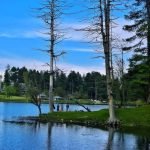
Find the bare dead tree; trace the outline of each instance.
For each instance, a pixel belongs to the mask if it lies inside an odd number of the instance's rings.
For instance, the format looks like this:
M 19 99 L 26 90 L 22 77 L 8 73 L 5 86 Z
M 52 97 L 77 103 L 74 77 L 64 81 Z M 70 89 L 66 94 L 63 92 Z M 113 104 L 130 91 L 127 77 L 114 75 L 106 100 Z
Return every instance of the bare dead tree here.
M 86 112 L 91 112 L 91 110 L 87 107 L 82 104 L 80 104 L 77 100 L 75 103 L 80 106 L 84 108 L 86 110 L 88 111 Z
M 110 66 L 110 53 L 111 55 L 110 50 L 110 15 L 111 1 L 109 0 L 103 0 L 105 1 L 99 0 L 100 19 L 100 24 L 102 37 L 103 41 L 103 45 L 105 57 L 106 76 L 107 84 L 107 92 L 109 103 L 109 123 L 111 123 L 116 122 L 116 118 L 115 116 L 113 100 L 112 87 L 111 68 L 112 69 Z
M 56 53 L 56 45 L 64 39 L 64 34 L 63 29 L 60 29 L 60 19 L 63 14 L 63 8 L 66 8 L 65 1 L 61 0 L 46 0 L 42 2 L 42 7 L 38 9 L 39 13 L 38 17 L 44 22 L 46 26 L 45 33 L 42 34 L 45 34 L 47 37 L 48 38 L 44 41 L 48 42 L 48 49 L 46 50 L 41 50 L 48 53 L 50 57 L 50 62 L 46 64 L 49 65 L 50 69 L 49 86 L 49 106 L 50 112 L 53 112 L 54 108 L 54 104 L 53 100 L 54 94 L 54 75 L 57 70 L 55 62 L 57 58 L 64 54 L 65 52 L 62 51 L 57 54 Z
M 119 79 L 120 88 L 119 86 L 119 88 L 121 92 L 121 101 L 120 106 L 124 106 L 123 105 L 125 101 L 125 96 L 124 89 L 125 91 L 124 82 L 124 63 L 123 50 L 121 53 L 121 57 L 117 55 L 115 56 L 114 67 L 114 76 Z
M 109 104 L 109 115 L 108 124 L 113 124 L 117 122 L 118 122 L 115 115 L 114 106 L 113 95 L 112 88 L 113 74 L 113 70 L 112 66 L 113 62 L 112 57 L 112 48 L 113 50 L 112 42 L 113 40 L 112 35 L 113 27 L 115 23 L 114 22 L 115 19 L 112 12 L 120 9 L 119 8 L 120 2 L 117 0 L 94 0 L 89 2 L 91 2 L 91 4 L 89 10 L 93 11 L 93 15 L 90 20 L 90 22 L 91 22 L 89 26 L 83 29 L 80 29 L 80 31 L 85 31 L 91 34 L 88 35 L 92 37 L 92 42 L 96 43 L 100 48 L 102 44 L 103 50 L 97 51 L 101 55 L 96 58 L 104 58 L 105 60 L 106 77 L 107 83 L 107 93 Z M 92 22 L 91 20 L 92 18 Z
M 111 41 L 111 37 L 110 33 L 111 25 L 110 27 L 111 21 L 111 17 L 110 19 L 111 11 L 111 1 L 109 0 L 98 0 L 97 9 L 98 7 L 98 19 L 97 26 L 96 24 L 98 30 L 98 34 L 100 34 L 102 43 L 103 45 L 105 60 L 106 75 L 107 87 L 107 94 L 109 102 L 109 118 L 108 122 L 109 124 L 114 123 L 117 121 L 115 116 L 113 100 L 112 85 L 112 78 L 111 74 L 112 70 L 111 65 L 111 49 L 110 45 Z
M 129 44 L 123 39 L 119 36 L 116 35 L 113 46 L 116 50 L 118 50 L 117 54 L 114 54 L 114 59 L 115 57 L 114 64 L 114 74 L 115 74 L 114 76 L 119 79 L 120 83 L 120 88 L 122 97 L 121 102 L 121 107 L 125 102 L 125 81 L 124 77 L 125 67 L 125 63 L 124 56 L 129 53 L 131 52 L 129 51 L 125 52 L 124 53 L 123 48 Z

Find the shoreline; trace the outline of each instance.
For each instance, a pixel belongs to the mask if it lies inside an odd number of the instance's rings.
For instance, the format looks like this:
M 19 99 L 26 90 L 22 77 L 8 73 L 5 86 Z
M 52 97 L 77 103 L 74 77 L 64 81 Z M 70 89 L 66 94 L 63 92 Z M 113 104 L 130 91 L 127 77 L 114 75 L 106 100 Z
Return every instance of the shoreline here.
M 9 103 L 33 103 L 29 100 L 14 100 L 10 99 L 2 100 L 0 98 L 0 102 Z M 79 105 L 75 103 L 77 102 L 73 101 L 71 102 L 63 101 L 65 102 L 59 101 L 61 102 L 57 101 L 54 101 L 54 104 L 58 104 L 56 103 L 63 104 L 68 104 L 66 103 L 73 105 Z M 81 102 L 81 104 L 86 105 L 108 105 L 108 103 L 97 103 L 99 104 L 95 103 L 85 102 Z M 48 101 L 44 101 L 40 104 L 49 104 L 49 102 Z M 76 101 L 79 102 L 81 101 Z
M 76 124 L 94 126 L 106 126 L 107 124 L 107 120 L 109 115 L 108 113 L 108 109 L 103 109 L 99 111 L 86 112 L 82 112 L 78 111 L 74 112 L 56 112 L 45 114 L 43 114 L 39 116 L 35 116 L 19 117 L 18 121 L 38 121 L 42 123 L 46 123 L 50 122 L 57 123 L 63 123 Z M 118 127 L 141 127 L 150 128 L 150 105 L 147 105 L 145 106 L 133 108 L 120 108 L 115 110 L 117 118 L 118 118 L 120 122 L 120 126 Z
M 1 100 L 0 98 L 0 103 L 28 103 L 26 104 L 31 103 L 33 103 L 31 101 L 27 100 L 10 100 L 12 99 L 8 100 Z M 82 102 L 79 104 L 88 105 L 110 105 L 107 103 L 103 103 L 97 104 L 98 103 L 93 104 L 95 103 L 92 104 L 87 102 L 88 103 L 84 103 Z M 129 107 L 127 106 L 131 107 L 129 106 L 133 107 L 131 106 L 135 107 L 138 105 L 135 104 L 128 104 L 124 105 L 124 107 Z M 61 104 L 67 104 L 67 103 L 65 100 L 65 102 L 61 102 L 57 101 L 55 102 L 53 103 L 56 104 L 58 103 Z M 70 102 L 72 103 L 69 103 L 68 104 L 73 105 L 79 105 L 74 102 Z M 49 104 L 49 102 L 43 102 L 40 104 Z M 119 104 L 115 104 L 116 107 L 119 107 Z
M 107 126 L 106 121 L 87 121 L 79 120 L 81 121 L 73 120 L 55 120 L 54 118 L 50 120 L 51 119 L 43 119 L 43 115 L 41 116 L 34 116 L 20 117 L 15 120 L 2 120 L 7 123 L 23 124 L 27 124 L 40 123 L 45 124 L 49 123 L 56 124 L 76 125 L 87 127 L 100 129 L 103 130 L 108 131 L 109 128 L 112 128 Z M 150 124 L 145 125 L 135 124 L 122 124 L 118 127 L 112 129 L 116 132 L 120 132 L 124 133 L 133 134 L 141 136 L 145 136 L 150 137 Z

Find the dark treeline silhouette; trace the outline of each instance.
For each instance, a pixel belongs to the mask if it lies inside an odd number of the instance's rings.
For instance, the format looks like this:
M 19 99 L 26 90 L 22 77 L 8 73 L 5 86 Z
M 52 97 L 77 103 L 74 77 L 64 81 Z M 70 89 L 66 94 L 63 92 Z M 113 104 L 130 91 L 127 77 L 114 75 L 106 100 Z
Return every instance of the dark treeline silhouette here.
M 106 76 L 101 74 L 98 72 L 93 72 L 82 75 L 78 72 L 72 71 L 67 75 L 62 72 L 56 72 L 54 78 L 54 94 L 55 96 L 59 96 L 64 98 L 75 99 L 73 98 L 80 99 L 85 99 L 102 100 L 107 100 L 106 85 Z M 28 69 L 24 67 L 20 68 L 7 66 L 4 76 L 3 89 L 7 96 L 12 95 L 26 95 L 28 84 L 32 85 L 31 88 L 37 88 L 39 92 L 48 95 L 49 83 L 49 72 L 47 71 L 40 71 Z M 147 93 L 146 87 L 141 88 L 140 86 L 136 86 L 135 78 L 133 78 L 133 77 L 135 73 L 133 69 L 131 73 L 131 68 L 129 68 L 129 72 L 125 74 L 124 73 L 124 78 L 125 102 L 130 101 L 141 100 L 146 102 L 147 98 L 146 91 Z M 113 94 L 115 100 L 121 101 L 122 97 L 122 92 L 120 87 L 121 85 L 120 80 L 116 77 L 113 82 Z
M 93 72 L 82 75 L 78 72 L 72 71 L 67 75 L 62 72 L 56 72 L 54 78 L 54 93 L 55 95 L 67 98 L 74 98 L 81 99 L 79 98 L 88 99 L 94 99 L 105 100 L 107 99 L 106 90 L 106 77 L 98 72 Z M 7 68 L 5 71 L 4 79 L 4 83 L 3 84 L 5 88 L 10 86 L 14 88 L 15 90 L 14 94 L 12 95 L 21 95 L 25 94 L 26 90 L 26 88 L 29 83 L 32 84 L 32 87 L 37 87 L 43 94 L 43 92 L 47 94 L 48 96 L 49 82 L 49 72 L 47 71 L 28 70 L 28 69 L 24 67 L 20 68 L 7 66 Z

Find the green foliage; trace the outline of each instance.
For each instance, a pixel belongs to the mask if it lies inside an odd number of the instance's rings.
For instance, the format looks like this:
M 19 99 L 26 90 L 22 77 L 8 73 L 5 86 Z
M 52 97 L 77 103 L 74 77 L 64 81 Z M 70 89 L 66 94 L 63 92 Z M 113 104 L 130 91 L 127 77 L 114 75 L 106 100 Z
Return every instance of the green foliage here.
M 61 87 L 56 87 L 54 91 L 55 91 L 55 95 L 60 95 L 58 96 L 65 97 L 66 95 L 65 90 Z
M 8 97 L 4 95 L 6 94 L 3 95 L 2 93 L 0 96 L 0 102 L 15 102 L 20 103 L 18 102 L 23 103 L 24 101 L 24 103 L 29 101 L 26 97 L 22 96 L 14 96 Z
M 127 126 L 131 125 L 129 126 L 150 126 L 150 106 L 145 106 L 141 107 L 135 108 L 118 109 L 116 112 L 119 119 L 122 123 L 123 125 Z
M 137 100 L 136 102 L 136 106 L 140 106 L 144 105 L 143 101 L 141 100 Z
M 129 21 L 133 21 L 133 24 L 127 25 L 124 26 L 124 30 L 128 31 L 133 33 L 132 36 L 126 39 L 127 42 L 130 43 L 130 46 L 124 48 L 123 50 L 132 50 L 135 52 L 131 59 L 129 61 L 129 71 L 127 74 L 126 82 L 128 82 L 127 94 L 130 99 L 134 99 L 135 100 L 140 99 L 144 100 L 148 102 L 148 98 L 150 95 L 150 46 L 150 21 L 149 23 L 150 18 L 149 9 L 150 7 L 148 1 L 142 0 L 134 0 L 136 1 L 131 1 L 131 5 L 129 6 L 130 10 L 128 14 L 124 17 Z M 143 39 L 147 41 L 143 43 Z
M 27 94 L 31 99 L 32 100 L 37 99 L 37 98 L 40 93 L 40 91 L 35 87 L 29 87 L 27 90 Z
M 146 2 L 145 0 L 136 0 L 126 5 L 128 10 L 130 10 L 129 12 L 125 17 L 127 20 L 135 22 L 133 24 L 127 25 L 124 26 L 124 30 L 128 31 L 133 33 L 131 37 L 127 38 L 126 41 L 129 42 L 133 43 L 133 45 L 131 46 L 125 47 L 124 50 L 129 50 L 134 49 L 135 52 L 142 52 L 144 53 L 146 51 L 147 47 L 145 47 L 141 39 L 140 41 L 139 39 L 147 38 L 147 34 L 148 24 L 147 19 L 145 19 L 148 15 L 147 9 Z M 136 6 L 136 10 L 135 8 Z
M 4 92 L 7 97 L 13 96 L 17 94 L 17 88 L 13 86 L 9 85 L 4 87 Z
M 5 72 L 4 77 L 4 82 L 6 86 L 10 85 L 10 75 L 9 70 L 10 72 L 10 66 L 8 65 Z
M 40 93 L 39 89 L 36 87 L 28 87 L 27 92 L 28 96 L 29 96 L 32 103 L 36 106 L 37 106 L 37 107 L 39 111 L 39 115 L 41 115 L 41 98 L 39 97 Z
M 128 99 L 134 100 L 141 99 L 145 101 L 147 101 L 148 93 L 149 93 L 148 89 L 149 85 L 149 80 L 148 82 L 150 68 L 147 64 L 147 63 L 144 58 L 142 61 L 138 62 L 136 58 L 138 57 L 133 57 L 135 58 L 130 59 L 130 67 L 128 72 L 125 77 L 126 82 L 128 85 L 127 90 L 126 88 L 128 95 Z
M 95 72 L 87 73 L 86 75 L 82 76 L 79 72 L 71 71 L 69 75 L 68 76 L 62 72 L 56 72 L 54 78 L 54 91 L 55 95 L 60 96 L 65 98 L 82 99 L 80 98 L 91 99 L 99 99 L 103 100 L 107 99 L 106 92 L 106 80 L 105 76 L 100 74 L 101 73 Z M 16 93 L 17 95 L 21 95 L 25 93 L 27 96 L 27 89 L 30 87 L 36 87 L 40 92 L 45 93 L 49 90 L 49 72 L 47 71 L 41 72 L 34 70 L 27 70 L 24 66 L 23 68 L 9 67 L 4 73 L 8 75 L 6 79 L 6 75 L 5 78 L 4 84 L 13 84 L 17 91 Z
M 84 91 L 85 91 L 89 92 L 86 94 L 88 94 L 88 98 L 92 99 L 96 99 L 105 100 L 107 99 L 106 86 L 106 77 L 97 72 L 90 72 L 92 73 L 87 73 L 85 77 L 84 78 L 84 88 L 83 86 Z
M 100 110 L 102 111 L 94 112 L 56 112 L 42 115 L 41 118 L 42 122 L 43 120 L 47 121 L 60 122 L 63 120 L 65 122 L 81 123 L 88 122 L 103 122 L 103 124 L 106 120 L 108 116 L 109 115 L 107 110 Z

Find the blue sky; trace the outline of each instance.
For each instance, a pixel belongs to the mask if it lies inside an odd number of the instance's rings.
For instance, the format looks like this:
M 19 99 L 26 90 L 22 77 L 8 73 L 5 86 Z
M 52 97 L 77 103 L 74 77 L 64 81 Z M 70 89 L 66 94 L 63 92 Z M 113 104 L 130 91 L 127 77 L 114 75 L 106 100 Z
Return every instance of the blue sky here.
M 0 72 L 3 73 L 8 63 L 9 65 L 20 67 L 25 66 L 29 68 L 43 70 L 48 69 L 44 64 L 48 62 L 49 58 L 47 54 L 35 49 L 45 49 L 46 43 L 42 39 L 45 35 L 42 34 L 43 28 L 44 27 L 42 23 L 39 19 L 35 17 L 36 15 L 32 8 L 39 8 L 42 0 L 1 0 L 0 11 L 0 68 Z M 88 43 L 87 35 L 85 33 L 74 31 L 73 28 L 81 28 L 87 25 L 87 24 L 81 20 L 85 18 L 84 14 L 78 14 L 74 13 L 69 15 L 64 16 L 61 20 L 63 25 L 66 29 L 66 37 L 70 37 L 68 39 L 64 40 L 61 44 L 57 46 L 57 49 L 66 51 L 66 54 L 59 59 L 57 63 L 59 67 L 63 69 L 66 72 L 73 70 L 81 72 L 82 74 L 87 72 L 94 71 L 98 71 L 104 74 L 105 72 L 104 65 L 104 61 L 100 59 L 93 59 L 94 56 L 98 55 L 93 51 L 98 49 L 93 45 Z M 84 4 L 82 1 L 76 1 L 70 0 L 70 2 L 73 1 L 73 6 L 67 11 L 74 12 L 80 10 Z M 123 18 L 120 18 L 122 23 L 124 22 Z M 120 33 L 121 31 L 119 27 Z

